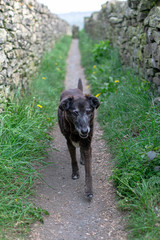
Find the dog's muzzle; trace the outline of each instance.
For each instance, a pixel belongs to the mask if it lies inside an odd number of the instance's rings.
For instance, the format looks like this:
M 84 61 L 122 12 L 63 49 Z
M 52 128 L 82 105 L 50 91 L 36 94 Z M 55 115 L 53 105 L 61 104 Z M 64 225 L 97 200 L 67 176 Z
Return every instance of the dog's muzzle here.
M 87 138 L 90 130 L 89 128 L 84 128 L 83 130 L 82 128 L 80 132 L 79 130 L 79 134 L 81 138 Z

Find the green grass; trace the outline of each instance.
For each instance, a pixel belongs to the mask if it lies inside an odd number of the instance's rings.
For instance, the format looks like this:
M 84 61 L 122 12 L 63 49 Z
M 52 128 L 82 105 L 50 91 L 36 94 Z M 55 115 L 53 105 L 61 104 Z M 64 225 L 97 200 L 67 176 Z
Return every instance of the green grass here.
M 47 154 L 46 149 L 48 148 L 51 138 L 48 134 L 49 128 L 53 127 L 56 120 L 57 110 L 57 106 L 59 99 L 60 93 L 63 89 L 63 81 L 65 77 L 66 67 L 66 59 L 71 41 L 71 37 L 65 37 L 56 43 L 54 48 L 51 52 L 47 52 L 44 56 L 38 71 L 37 76 L 33 79 L 28 92 L 22 99 L 17 92 L 14 101 L 7 106 L 5 110 L 0 116 L 0 191 L 0 239 L 14 239 L 14 234 L 25 232 L 26 228 L 33 222 L 36 220 L 43 221 L 43 214 L 48 214 L 45 210 L 36 207 L 33 202 L 29 200 L 34 191 L 33 185 L 36 178 L 42 179 L 37 170 L 46 164 L 44 160 Z
M 118 197 L 119 195 L 118 207 L 129 212 L 127 221 L 128 235 L 128 239 L 143 239 L 156 240 L 160 239 L 160 212 L 159 208 L 160 196 L 160 123 L 160 108 L 154 104 L 154 97 L 151 91 L 148 82 L 143 79 L 130 68 L 126 68 L 122 67 L 117 49 L 113 49 L 107 41 L 96 44 L 83 32 L 80 33 L 80 47 L 82 55 L 82 64 L 85 68 L 85 73 L 90 84 L 92 93 L 98 96 L 101 102 L 98 114 L 99 121 L 104 130 L 104 137 L 109 145 L 114 159 L 114 165 L 112 177 L 116 186 Z M 147 154 L 150 150 L 157 154 L 152 161 L 148 159 Z

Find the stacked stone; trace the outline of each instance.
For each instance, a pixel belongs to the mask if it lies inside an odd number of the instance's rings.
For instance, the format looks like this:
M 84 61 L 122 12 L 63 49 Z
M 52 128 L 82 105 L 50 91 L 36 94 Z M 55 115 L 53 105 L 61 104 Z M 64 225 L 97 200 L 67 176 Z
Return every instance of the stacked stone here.
M 70 30 L 70 26 L 64 21 L 60 19 L 54 14 L 51 13 L 48 8 L 43 5 L 39 4 L 34 0 L 0 0 L 0 105 L 0 109 L 2 109 L 5 102 L 12 98 L 13 93 L 13 89 L 20 87 L 20 89 L 26 89 L 28 85 L 30 78 L 36 70 L 44 51 L 48 50 L 53 47 L 56 40 L 63 35 L 68 34 Z
M 103 5 L 101 11 L 97 13 L 93 13 L 90 18 L 85 18 L 85 29 L 88 34 L 93 38 L 99 39 L 109 39 L 114 46 L 118 46 L 122 60 L 124 64 L 132 66 L 136 71 L 140 71 L 142 73 L 143 77 L 155 84 L 160 94 L 160 8 L 158 0 L 128 0 L 127 2 L 115 1 L 114 0 Z

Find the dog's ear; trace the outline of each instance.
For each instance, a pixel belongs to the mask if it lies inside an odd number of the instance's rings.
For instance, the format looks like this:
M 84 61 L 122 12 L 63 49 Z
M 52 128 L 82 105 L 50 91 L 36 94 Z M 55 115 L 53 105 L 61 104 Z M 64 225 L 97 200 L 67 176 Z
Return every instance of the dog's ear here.
M 70 97 L 60 102 L 59 108 L 63 111 L 68 110 L 70 107 L 73 101 L 73 97 Z
M 86 95 L 86 98 L 89 102 L 92 107 L 97 109 L 99 107 L 100 103 L 100 102 L 97 97 L 95 97 L 91 95 Z

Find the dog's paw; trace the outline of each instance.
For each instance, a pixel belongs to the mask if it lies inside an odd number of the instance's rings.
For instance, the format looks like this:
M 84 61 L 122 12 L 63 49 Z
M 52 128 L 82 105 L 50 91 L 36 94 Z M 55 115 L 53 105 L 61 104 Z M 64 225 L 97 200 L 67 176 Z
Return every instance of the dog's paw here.
M 86 197 L 88 201 L 91 201 L 93 198 L 93 194 L 86 194 Z
M 80 175 L 79 177 L 79 173 L 74 174 L 73 172 L 72 177 L 72 179 L 75 180 L 79 179 Z
M 85 161 L 82 159 L 80 159 L 80 163 L 81 165 L 85 165 Z

